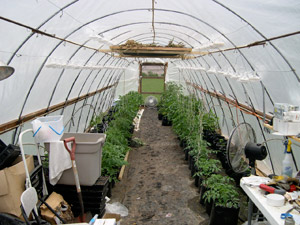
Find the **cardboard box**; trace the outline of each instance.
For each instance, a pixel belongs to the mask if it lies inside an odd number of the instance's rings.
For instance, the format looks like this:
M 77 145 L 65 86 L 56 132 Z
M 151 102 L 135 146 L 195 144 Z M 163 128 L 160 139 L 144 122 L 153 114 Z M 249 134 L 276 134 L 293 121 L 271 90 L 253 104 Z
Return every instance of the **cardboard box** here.
M 52 192 L 50 196 L 47 198 L 46 203 L 67 223 L 73 222 L 74 218 L 74 216 L 71 210 L 71 208 L 69 204 L 64 200 L 63 196 L 55 192 Z M 41 213 L 42 218 L 51 223 L 52 224 L 57 224 L 55 220 L 56 217 L 52 211 L 44 204 L 43 203 L 40 207 Z
M 20 199 L 21 195 L 25 190 L 25 183 L 26 177 L 24 165 L 21 155 L 13 163 L 11 167 L 8 167 L 0 171 L 0 212 L 12 214 L 22 219 L 20 207 L 21 203 Z M 26 160 L 29 172 L 34 169 L 34 165 L 33 156 L 26 156 Z

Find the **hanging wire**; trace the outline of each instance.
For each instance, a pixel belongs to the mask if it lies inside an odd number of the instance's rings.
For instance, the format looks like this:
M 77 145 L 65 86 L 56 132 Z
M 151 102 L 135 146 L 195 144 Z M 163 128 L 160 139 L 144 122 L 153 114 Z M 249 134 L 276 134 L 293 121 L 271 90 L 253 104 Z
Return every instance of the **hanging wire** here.
M 156 33 L 155 35 L 155 30 L 154 23 L 155 25 L 154 20 L 154 10 L 155 6 L 154 8 L 155 4 L 155 0 L 152 0 L 152 22 L 153 36 L 153 44 L 155 43 L 155 39 Z
M 246 45 L 234 47 L 235 48 L 229 48 L 221 50 L 219 50 L 208 52 L 208 54 L 215 53 L 223 52 L 228 51 L 236 50 L 245 48 L 249 48 L 251 47 L 263 45 L 263 46 L 267 44 L 266 42 L 270 42 L 271 41 L 280 39 L 296 35 L 300 34 L 300 31 L 296 31 L 296 32 L 286 34 L 278 36 L 277 36 L 263 40 L 254 42 Z
M 80 109 L 86 106 L 88 106 L 93 109 L 93 116 L 95 113 L 95 109 L 93 105 L 91 104 L 85 104 L 83 105 L 76 110 L 72 115 L 70 119 L 66 122 L 64 126 L 66 127 L 69 123 L 70 122 L 72 122 L 72 125 L 75 126 L 74 121 L 74 117 L 77 113 L 77 111 L 78 113 Z
M 27 29 L 31 30 L 31 32 L 45 36 L 62 41 L 88 49 L 101 52 L 108 55 L 109 51 L 105 50 L 98 49 L 91 47 L 80 44 L 63 38 L 59 37 L 54 34 L 50 34 L 46 32 L 40 30 L 18 22 L 13 20 L 11 20 L 7 18 L 0 16 L 0 19 L 8 22 L 22 27 Z

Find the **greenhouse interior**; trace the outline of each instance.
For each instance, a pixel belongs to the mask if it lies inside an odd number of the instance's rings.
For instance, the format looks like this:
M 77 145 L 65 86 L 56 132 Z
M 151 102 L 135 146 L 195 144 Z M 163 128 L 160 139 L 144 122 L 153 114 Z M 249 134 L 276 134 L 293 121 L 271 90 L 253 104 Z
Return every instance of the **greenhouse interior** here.
M 257 0 L 192 0 L 186 1 L 148 0 L 112 1 L 78 0 L 2 0 L 0 11 L 0 150 L 0 224 L 106 224 L 138 225 L 142 224 L 189 225 L 269 225 L 300 224 L 300 28 L 300 2 L 296 0 L 261 1 Z

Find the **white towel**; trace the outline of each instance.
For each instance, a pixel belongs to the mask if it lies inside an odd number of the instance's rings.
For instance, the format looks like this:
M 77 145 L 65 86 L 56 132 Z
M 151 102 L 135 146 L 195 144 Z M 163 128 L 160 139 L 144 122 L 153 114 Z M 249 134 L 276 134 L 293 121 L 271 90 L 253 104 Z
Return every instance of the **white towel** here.
M 51 185 L 54 185 L 58 182 L 62 175 L 64 170 L 68 169 L 72 167 L 72 165 L 69 152 L 65 149 L 64 143 L 63 141 L 60 141 L 56 142 L 50 142 L 49 161 L 49 181 Z M 68 143 L 68 146 L 70 150 L 71 148 L 71 143 Z

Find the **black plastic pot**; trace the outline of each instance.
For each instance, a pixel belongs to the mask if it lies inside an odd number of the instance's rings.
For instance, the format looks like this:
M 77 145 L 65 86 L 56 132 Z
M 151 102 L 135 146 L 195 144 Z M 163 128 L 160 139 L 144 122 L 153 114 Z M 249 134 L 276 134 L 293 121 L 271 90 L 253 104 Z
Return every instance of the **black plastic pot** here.
M 229 208 L 217 206 L 213 205 L 212 207 L 210 216 L 209 225 L 237 225 L 238 222 L 239 208 Z
M 192 150 L 188 147 L 184 149 L 185 157 L 186 162 L 187 161 L 189 157 L 189 151 Z
M 113 120 L 114 120 L 113 115 L 105 115 L 102 120 L 102 123 L 108 123 Z
M 201 187 L 199 189 L 200 199 L 200 203 L 201 205 L 205 205 L 205 202 L 203 196 L 204 194 L 207 190 L 207 188 L 203 185 L 198 186 Z
M 190 161 L 191 165 L 191 177 L 193 177 L 196 171 L 195 161 L 193 157 L 192 156 Z
M 219 149 L 224 147 L 225 146 L 226 148 L 226 144 L 225 137 L 219 134 L 215 134 L 214 137 L 214 138 L 211 143 L 211 148 L 213 148 L 215 150 L 219 150 Z
M 194 178 L 195 182 L 195 186 L 198 187 L 199 187 L 199 181 L 200 179 L 198 175 L 195 175 Z
M 130 127 L 129 131 L 132 135 L 133 134 L 135 126 L 132 124 Z
M 163 116 L 162 121 L 162 126 L 171 126 L 172 124 L 173 123 L 169 120 L 168 119 L 166 116 Z
M 215 131 L 208 130 L 204 129 L 203 132 L 203 138 L 207 141 L 211 143 L 215 138 L 216 134 L 217 135 Z
M 100 133 L 104 133 L 106 130 L 108 126 L 106 123 L 99 123 L 101 124 L 97 124 L 97 132 Z
M 216 155 L 217 157 L 220 161 L 223 160 L 224 155 L 226 158 L 226 154 L 225 151 L 223 151 L 219 150 Z
M 211 215 L 211 213 L 213 206 L 214 205 L 212 201 L 210 202 L 206 202 L 205 205 L 205 209 L 207 214 L 210 215 Z
M 220 142 L 216 144 L 216 150 L 220 151 L 223 152 L 221 151 L 226 151 L 227 140 L 226 142 L 220 143 Z
M 187 147 L 187 144 L 185 140 L 183 139 L 181 139 L 180 142 L 180 147 L 185 148 Z
M 111 116 L 116 112 L 116 108 L 114 107 L 110 107 L 112 108 L 108 111 L 108 115 Z
M 161 120 L 163 119 L 163 114 L 159 113 L 158 114 L 158 119 Z
M 191 169 L 191 163 L 192 157 L 189 153 L 188 156 L 188 167 L 190 171 Z
M 227 157 L 225 152 L 223 152 L 217 155 L 220 161 L 221 161 L 222 167 L 226 170 L 230 169 L 230 166 L 228 162 Z
M 214 139 L 217 143 L 216 144 L 220 142 L 220 140 L 225 140 L 225 137 L 220 134 L 216 133 L 214 136 Z

